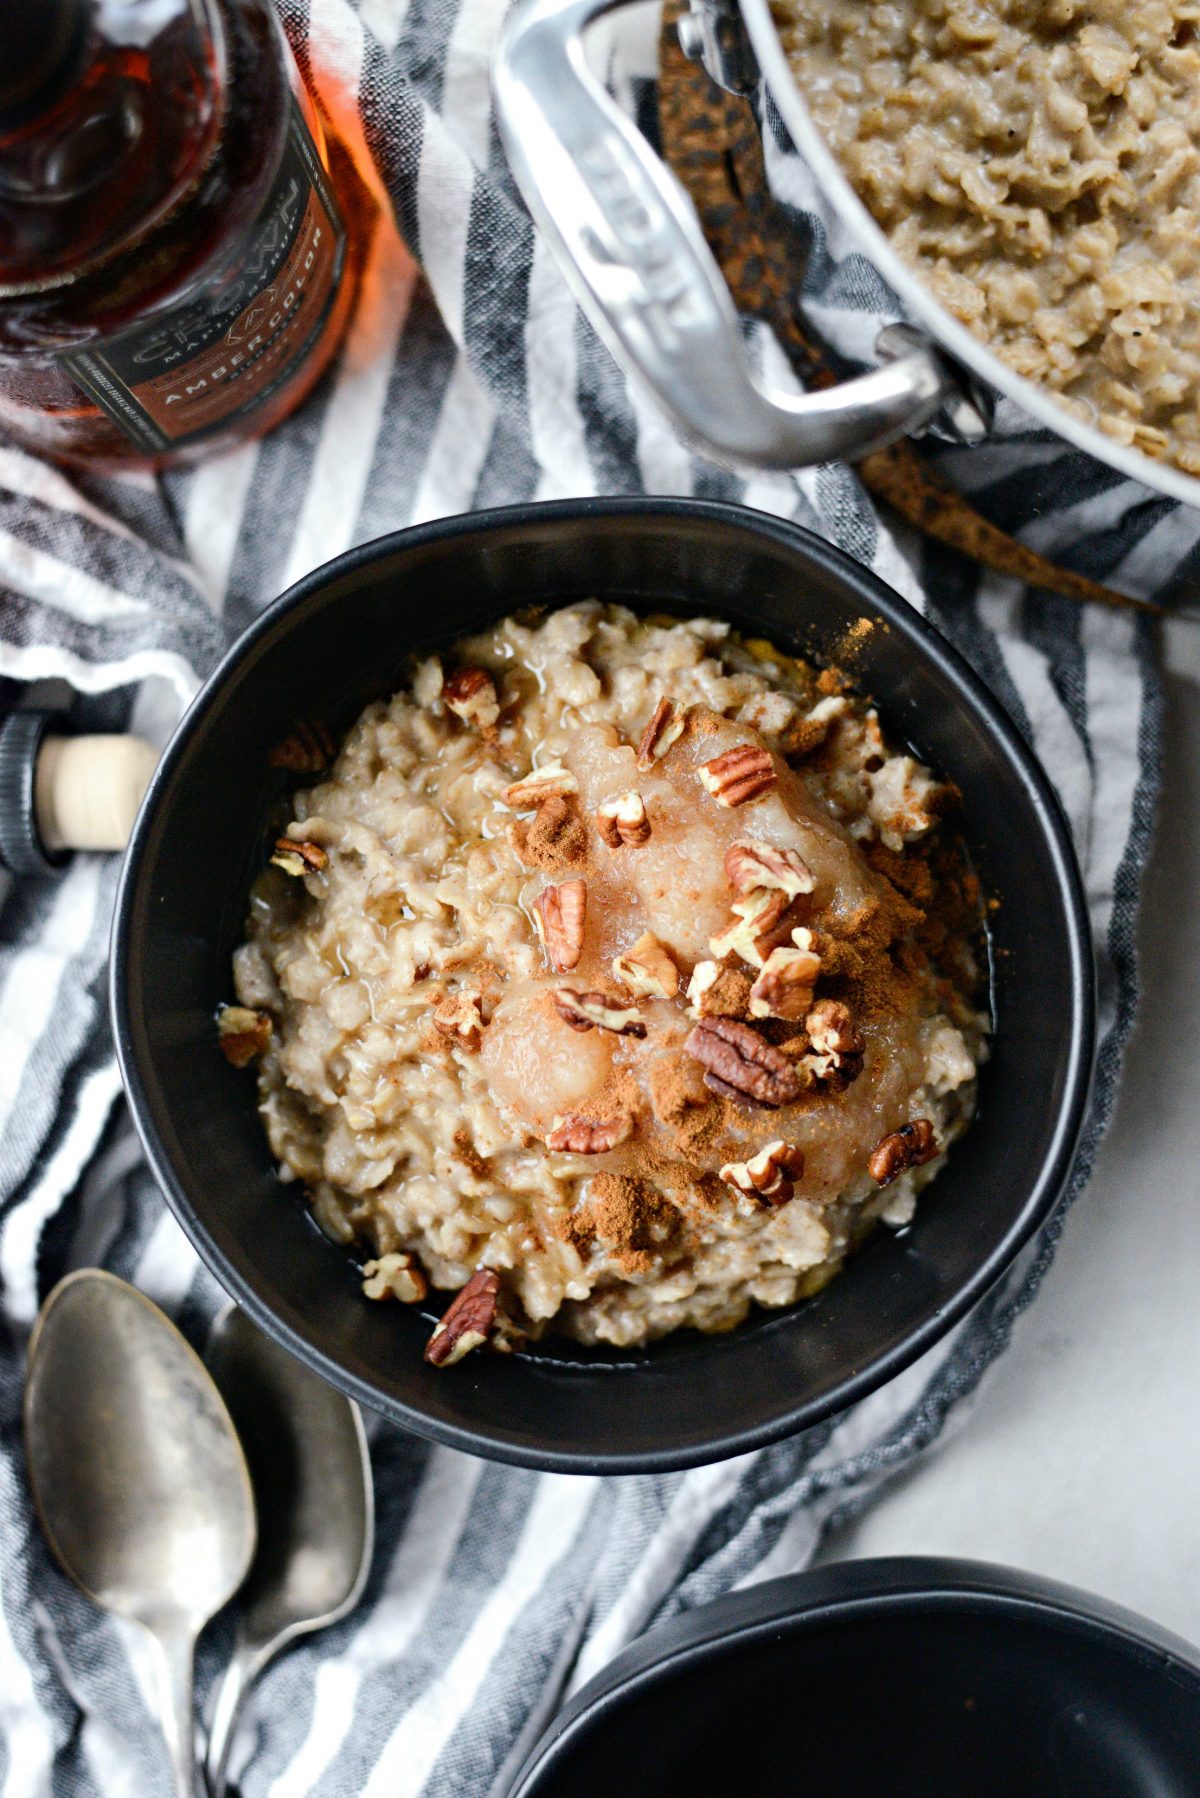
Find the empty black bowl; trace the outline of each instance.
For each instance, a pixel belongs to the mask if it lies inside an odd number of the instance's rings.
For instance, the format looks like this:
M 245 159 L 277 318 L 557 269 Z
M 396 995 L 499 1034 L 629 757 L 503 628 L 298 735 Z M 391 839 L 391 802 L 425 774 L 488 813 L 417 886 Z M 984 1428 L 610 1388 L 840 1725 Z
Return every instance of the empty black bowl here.
M 764 1584 L 686 1613 L 625 1650 L 559 1714 L 518 1774 L 507 1798 L 682 1798 L 736 1792 L 750 1798 L 930 1798 L 1195 1798 L 1200 1789 L 1200 1656 L 1186 1644 L 1114 1605 L 1049 1580 L 969 1561 L 908 1558 L 840 1563 Z
M 999 1274 L 1052 1206 L 1069 1169 L 1086 1100 L 1094 1042 L 1091 946 L 1073 853 L 1051 788 L 998 706 L 959 656 L 895 594 L 821 540 L 768 516 L 725 506 L 666 500 L 611 500 L 513 508 L 417 527 L 355 550 L 302 580 L 245 633 L 191 707 L 158 768 L 128 851 L 113 937 L 113 1006 L 120 1062 L 137 1126 L 168 1201 L 214 1275 L 266 1330 L 357 1399 L 423 1434 L 476 1452 L 556 1470 L 644 1471 L 690 1465 L 758 1446 L 832 1413 L 902 1369 L 952 1325 Z M 853 666 L 891 725 L 963 789 L 963 825 L 994 908 L 995 1043 L 982 1083 L 979 1115 L 901 1238 L 880 1231 L 820 1296 L 789 1312 L 759 1315 L 728 1336 L 679 1335 L 638 1354 L 586 1349 L 552 1338 L 521 1357 L 473 1356 L 451 1370 L 433 1370 L 420 1357 L 430 1322 L 409 1310 L 363 1302 L 354 1262 L 311 1223 L 298 1190 L 279 1183 L 255 1107 L 254 1076 L 231 1069 L 215 1048 L 214 1010 L 231 992 L 230 955 L 243 930 L 249 887 L 266 856 L 288 779 L 268 769 L 268 751 L 303 717 L 344 732 L 367 701 L 393 691 L 408 653 L 443 645 L 520 605 L 597 595 L 660 611 L 713 614 L 816 658 L 834 655 L 857 619 L 871 618 Z

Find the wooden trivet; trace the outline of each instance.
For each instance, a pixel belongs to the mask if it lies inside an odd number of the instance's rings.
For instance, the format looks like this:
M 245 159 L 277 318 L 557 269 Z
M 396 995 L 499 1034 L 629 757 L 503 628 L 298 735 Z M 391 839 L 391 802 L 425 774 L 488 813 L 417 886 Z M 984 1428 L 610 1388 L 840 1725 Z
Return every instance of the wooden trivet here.
M 807 389 L 829 387 L 837 380 L 832 358 L 803 318 L 796 302 L 804 269 L 800 250 L 767 185 L 760 135 L 749 102 L 713 84 L 702 65 L 684 56 L 675 28 L 686 0 L 665 0 L 660 48 L 659 125 L 664 157 L 693 200 L 707 238 L 740 311 L 770 324 Z M 911 441 L 903 440 L 862 459 L 856 468 L 867 489 L 924 534 L 998 572 L 1071 599 L 1097 602 L 1163 615 L 1167 607 L 1119 593 L 1040 556 L 985 519 L 968 501 L 934 474 Z

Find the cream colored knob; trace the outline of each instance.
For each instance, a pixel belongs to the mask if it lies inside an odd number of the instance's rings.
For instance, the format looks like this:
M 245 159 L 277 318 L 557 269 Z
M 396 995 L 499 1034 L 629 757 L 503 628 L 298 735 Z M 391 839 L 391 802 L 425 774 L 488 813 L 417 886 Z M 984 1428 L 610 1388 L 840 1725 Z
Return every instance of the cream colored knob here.
M 159 756 L 151 744 L 132 735 L 45 736 L 39 750 L 34 777 L 34 809 L 38 831 L 47 852 L 54 854 L 64 851 L 119 851 L 125 848 L 138 809 Z

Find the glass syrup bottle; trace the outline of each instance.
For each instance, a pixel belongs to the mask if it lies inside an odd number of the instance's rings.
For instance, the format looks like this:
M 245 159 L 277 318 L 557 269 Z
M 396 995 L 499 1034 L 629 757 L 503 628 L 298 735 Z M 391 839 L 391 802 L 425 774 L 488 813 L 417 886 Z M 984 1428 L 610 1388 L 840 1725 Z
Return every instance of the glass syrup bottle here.
M 207 455 L 269 430 L 300 402 L 329 363 L 345 327 L 353 286 L 344 210 L 333 184 L 323 130 L 268 0 L 0 0 L 0 435 L 61 462 L 110 468 L 157 468 Z

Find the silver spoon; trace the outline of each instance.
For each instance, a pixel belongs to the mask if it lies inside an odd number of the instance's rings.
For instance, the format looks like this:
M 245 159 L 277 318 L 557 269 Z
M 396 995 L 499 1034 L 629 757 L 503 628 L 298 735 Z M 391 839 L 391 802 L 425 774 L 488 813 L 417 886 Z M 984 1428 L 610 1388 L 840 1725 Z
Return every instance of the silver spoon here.
M 330 1625 L 346 1615 L 360 1597 L 370 1565 L 374 1536 L 373 1488 L 364 1428 L 358 1407 L 267 1337 L 233 1305 L 215 1324 L 204 1358 L 234 1418 L 249 1464 L 260 1524 L 258 1551 L 240 1598 L 238 1639 L 214 1701 L 206 1763 L 212 1798 L 224 1798 L 229 1754 L 247 1692 L 272 1658 L 298 1636 Z
M 160 1718 L 169 1753 L 177 1798 L 201 1798 L 193 1715 L 193 1655 L 198 1633 L 238 1590 L 252 1561 L 255 1539 L 253 1499 L 246 1463 L 225 1405 L 198 1357 L 159 1309 L 134 1288 L 101 1270 L 84 1269 L 58 1283 L 43 1307 L 31 1340 L 24 1410 L 26 1450 L 35 1505 L 49 1544 L 66 1574 L 100 1607 L 141 1624 L 157 1648 Z

